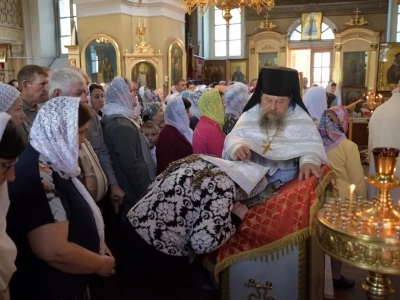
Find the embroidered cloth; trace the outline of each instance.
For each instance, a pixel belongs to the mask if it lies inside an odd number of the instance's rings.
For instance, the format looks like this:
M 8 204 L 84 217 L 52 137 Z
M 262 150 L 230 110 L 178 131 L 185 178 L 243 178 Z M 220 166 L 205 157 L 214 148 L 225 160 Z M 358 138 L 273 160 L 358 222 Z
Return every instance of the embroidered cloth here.
M 319 182 L 313 175 L 309 180 L 304 180 L 299 182 L 297 178 L 286 184 L 280 189 L 279 194 L 264 203 L 250 208 L 248 213 L 244 221 L 233 236 L 224 244 L 218 249 L 206 257 L 205 263 L 208 268 L 212 269 L 211 265 L 214 265 L 214 274 L 217 276 L 224 269 L 235 263 L 251 259 L 259 258 L 286 248 L 299 242 L 309 237 L 312 232 L 315 222 L 314 218 L 320 207 L 318 197 L 324 193 L 334 175 L 328 166 L 323 166 L 324 178 Z

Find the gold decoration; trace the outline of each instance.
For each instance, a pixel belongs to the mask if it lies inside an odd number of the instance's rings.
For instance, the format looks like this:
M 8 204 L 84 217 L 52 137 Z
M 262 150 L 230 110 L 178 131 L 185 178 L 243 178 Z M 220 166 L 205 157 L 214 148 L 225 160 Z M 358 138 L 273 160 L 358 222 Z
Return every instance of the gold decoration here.
M 329 255 L 341 261 L 356 267 L 371 271 L 363 286 L 368 295 L 369 299 L 386 299 L 394 291 L 386 274 L 400 275 L 399 263 L 400 255 L 400 213 L 398 209 L 393 207 L 389 191 L 400 186 L 400 178 L 394 176 L 397 161 L 400 150 L 393 148 L 375 148 L 371 150 L 374 155 L 376 175 L 367 176 L 366 179 L 370 184 L 379 189 L 379 193 L 372 202 L 358 198 L 354 201 L 352 192 L 350 198 L 343 201 L 339 199 L 330 200 L 318 213 L 317 241 L 321 248 Z
M 345 25 L 354 26 L 370 25 L 370 23 L 363 17 L 358 14 L 361 12 L 357 7 L 355 12 L 354 10 L 355 16 L 351 17 L 345 24 Z
M 273 285 L 272 282 L 268 281 L 264 285 L 257 283 L 256 283 L 254 279 L 248 279 L 250 280 L 246 283 L 244 284 L 248 287 L 252 287 L 256 288 L 256 295 L 255 293 L 251 293 L 248 297 L 247 299 L 250 300 L 260 299 L 263 300 L 275 300 L 273 297 L 269 296 L 267 296 L 268 292 L 268 290 L 272 289 Z
M 146 31 L 146 21 L 144 18 L 144 23 L 142 27 L 141 25 L 141 21 L 139 17 L 139 19 L 138 26 L 136 31 L 136 35 L 138 36 L 141 41 L 140 43 L 134 46 L 134 50 L 140 52 L 138 53 L 144 54 L 148 52 L 153 49 L 152 48 L 151 45 L 146 44 L 146 43 L 144 40 L 145 35 Z
M 241 13 L 244 7 L 246 6 L 255 10 L 256 10 L 257 14 L 261 13 L 262 7 L 266 7 L 270 11 L 275 5 L 275 0 L 182 0 L 181 5 L 185 12 L 190 15 L 198 6 L 202 17 L 207 10 L 207 9 L 214 5 L 223 11 L 223 17 L 226 21 L 226 26 L 229 26 L 229 22 L 232 16 L 229 12 L 233 9 L 239 8 Z
M 105 43 L 107 44 L 111 42 L 109 41 L 108 40 L 108 39 L 102 36 L 97 38 L 96 37 L 96 42 L 99 43 Z
M 270 15 L 267 13 L 266 15 L 266 19 L 265 20 L 261 22 L 260 27 L 259 25 L 258 29 L 269 30 L 277 27 L 277 25 L 273 23 L 273 22 L 269 20 Z

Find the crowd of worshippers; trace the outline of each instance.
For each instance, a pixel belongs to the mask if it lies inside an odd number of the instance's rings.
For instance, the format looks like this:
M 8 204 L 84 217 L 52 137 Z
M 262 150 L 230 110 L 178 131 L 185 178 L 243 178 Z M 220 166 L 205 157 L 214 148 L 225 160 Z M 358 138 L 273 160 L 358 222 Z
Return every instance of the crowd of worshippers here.
M 238 82 L 227 85 L 199 86 L 192 89 L 185 80 L 177 80 L 174 91 L 164 98 L 160 91 L 151 91 L 126 78 L 116 77 L 106 86 L 90 84 L 86 73 L 73 66 L 53 71 L 34 65 L 26 65 L 17 74 L 18 90 L 13 83 L 0 85 L 0 299 L 32 299 L 49 300 L 96 299 L 96 292 L 107 299 L 198 299 L 205 284 L 217 289 L 216 284 L 198 262 L 202 254 L 214 251 L 232 236 L 246 217 L 247 207 L 239 201 L 257 196 L 269 182 L 299 180 L 322 176 L 321 166 L 328 163 L 338 176 L 337 187 L 341 198 L 348 196 L 348 185 L 354 182 L 356 195 L 366 197 L 366 187 L 356 145 L 346 138 L 348 123 L 347 110 L 341 106 L 330 107 L 328 95 L 324 88 L 315 87 L 308 89 L 303 103 L 297 70 L 285 68 L 264 67 L 260 72 L 254 88 Z M 340 263 L 332 261 L 335 288 L 350 288 L 355 282 L 342 276 Z M 117 283 L 110 295 L 107 283 L 113 280 Z

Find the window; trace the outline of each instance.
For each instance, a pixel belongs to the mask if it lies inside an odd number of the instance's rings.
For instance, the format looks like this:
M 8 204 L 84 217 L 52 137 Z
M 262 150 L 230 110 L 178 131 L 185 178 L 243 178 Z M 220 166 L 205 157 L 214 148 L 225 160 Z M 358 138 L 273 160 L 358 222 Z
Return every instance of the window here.
M 63 46 L 71 45 L 71 34 L 74 22 L 77 29 L 77 19 L 76 6 L 72 0 L 58 0 L 59 16 L 59 24 L 60 46 L 60 50 L 61 54 L 68 54 L 68 49 Z
M 328 52 L 314 52 L 313 55 L 313 74 L 312 83 L 324 87 L 328 84 L 330 76 L 331 54 L 331 53 L 327 51 Z
M 322 22 L 321 29 L 321 40 L 333 40 L 334 38 L 334 33 L 332 30 L 326 23 Z M 295 28 L 291 34 L 289 39 L 292 41 L 301 41 L 301 33 L 302 25 L 300 24 Z
M 90 52 L 92 64 L 92 74 L 94 73 L 98 73 L 98 57 L 94 46 L 90 46 Z
M 398 7 L 397 23 L 396 37 L 396 41 L 399 42 L 400 42 L 400 4 Z
M 242 28 L 241 15 L 239 9 L 235 9 L 231 10 L 232 18 L 229 23 L 230 24 L 227 28 L 225 19 L 223 19 L 223 12 L 219 9 L 215 8 L 214 13 L 214 37 L 215 35 L 214 44 L 215 50 L 214 52 L 216 57 L 227 57 L 242 56 Z

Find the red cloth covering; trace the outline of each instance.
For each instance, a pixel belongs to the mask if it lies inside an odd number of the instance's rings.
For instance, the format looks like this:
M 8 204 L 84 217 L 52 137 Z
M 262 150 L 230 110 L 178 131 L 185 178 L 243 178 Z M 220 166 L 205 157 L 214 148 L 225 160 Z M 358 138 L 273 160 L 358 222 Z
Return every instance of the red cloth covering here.
M 207 257 L 208 263 L 214 262 L 216 274 L 234 263 L 253 258 L 261 257 L 287 246 L 296 244 L 296 241 L 309 237 L 309 228 L 312 227 L 313 214 L 318 211 L 319 206 L 313 206 L 319 195 L 316 194 L 317 187 L 324 190 L 329 184 L 333 175 L 328 166 L 323 166 L 323 179 L 319 182 L 315 176 L 299 182 L 297 178 L 281 187 L 278 195 L 268 200 L 262 204 L 257 205 L 249 209 L 244 221 L 233 236 L 223 245 L 219 249 L 212 253 Z

